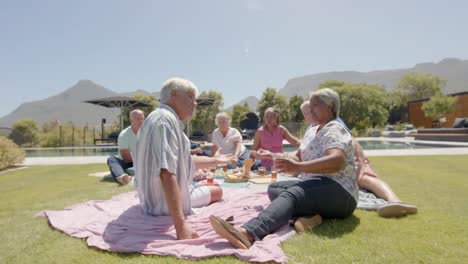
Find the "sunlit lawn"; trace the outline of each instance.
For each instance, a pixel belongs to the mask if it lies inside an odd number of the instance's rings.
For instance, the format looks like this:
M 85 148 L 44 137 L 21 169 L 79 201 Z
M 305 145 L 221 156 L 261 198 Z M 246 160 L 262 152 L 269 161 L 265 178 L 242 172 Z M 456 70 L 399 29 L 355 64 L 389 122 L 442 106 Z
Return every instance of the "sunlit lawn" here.
M 376 213 L 357 210 L 352 217 L 345 220 L 331 220 L 327 221 L 310 233 L 295 236 L 282 246 L 292 263 L 465 263 L 468 258 L 468 156 L 422 156 L 420 157 L 373 157 L 371 160 L 378 173 L 389 182 L 402 199 L 418 206 L 420 214 L 400 219 L 386 219 L 378 217 Z M 178 259 L 171 257 L 146 256 L 139 254 L 118 254 L 88 248 L 83 240 L 70 237 L 58 231 L 51 229 L 44 218 L 32 218 L 37 212 L 47 209 L 58 210 L 77 203 L 93 199 L 107 199 L 115 194 L 130 191 L 131 187 L 119 187 L 113 182 L 86 176 L 90 173 L 107 170 L 104 164 L 94 165 L 50 166 L 36 166 L 0 174 L 0 263 L 172 263 Z M 219 257 L 201 261 L 201 263 L 234 263 L 240 261 L 233 257 Z

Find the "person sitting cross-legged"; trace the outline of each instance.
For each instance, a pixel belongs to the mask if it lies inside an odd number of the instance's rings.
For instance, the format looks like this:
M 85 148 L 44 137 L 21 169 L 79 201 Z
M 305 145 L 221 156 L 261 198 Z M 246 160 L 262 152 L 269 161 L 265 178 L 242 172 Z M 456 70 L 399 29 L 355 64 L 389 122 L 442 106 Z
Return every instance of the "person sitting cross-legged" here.
M 107 163 L 109 167 L 112 177 L 119 183 L 123 185 L 128 184 L 133 178 L 126 173 L 126 169 L 133 167 L 133 162 L 132 153 L 135 147 L 137 136 L 138 131 L 144 121 L 144 113 L 140 110 L 136 109 L 131 111 L 129 116 L 130 126 L 121 131 L 118 138 L 118 144 L 119 156 L 112 156 L 108 158 Z
M 242 144 L 242 135 L 237 129 L 230 126 L 231 122 L 230 116 L 225 112 L 221 112 L 216 115 L 215 120 L 217 127 L 212 134 L 212 141 L 213 145 L 211 149 L 211 156 L 213 157 L 219 154 L 228 155 L 228 154 L 233 155 L 237 162 L 233 164 L 227 164 L 228 169 L 232 169 L 238 167 L 242 167 L 245 159 L 248 159 L 250 155 L 250 151 Z
M 246 222 L 242 227 L 232 226 L 224 220 L 214 215 L 210 216 L 210 223 L 217 234 L 226 239 L 237 249 L 248 249 L 256 241 L 262 240 L 266 236 L 287 224 L 292 219 L 297 218 L 295 226 L 297 230 L 304 225 L 311 227 L 310 223 L 320 224 L 322 218 L 345 218 L 351 216 L 357 206 L 358 196 L 358 187 L 355 179 L 354 156 L 354 150 L 351 136 L 335 118 L 339 118 L 340 103 L 338 94 L 332 90 L 325 88 L 311 93 L 310 102 L 312 115 L 318 124 L 316 135 L 308 144 L 301 146 L 294 157 L 290 155 L 287 157 L 266 151 L 270 155 L 274 155 L 276 168 L 279 172 L 300 173 L 305 177 L 300 181 L 289 181 L 284 184 L 288 186 L 275 197 L 267 208 L 260 212 L 258 216 Z M 266 155 L 263 150 L 259 149 L 257 154 L 263 158 Z M 308 219 L 314 219 L 314 221 L 305 221 Z

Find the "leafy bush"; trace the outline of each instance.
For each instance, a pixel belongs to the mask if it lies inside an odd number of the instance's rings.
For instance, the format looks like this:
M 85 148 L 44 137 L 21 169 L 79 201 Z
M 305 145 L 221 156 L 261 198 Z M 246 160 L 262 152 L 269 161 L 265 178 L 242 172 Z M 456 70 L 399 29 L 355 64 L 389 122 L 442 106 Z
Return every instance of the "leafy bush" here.
M 11 134 L 10 137 L 16 144 L 25 147 L 33 147 L 37 145 L 39 138 L 38 134 L 39 132 L 36 122 L 31 119 L 22 119 L 18 121 L 13 125 L 13 129 L 14 129 L 20 133 Z
M 442 117 L 447 114 L 454 112 L 456 104 L 458 99 L 457 97 L 445 96 L 438 94 L 438 95 L 431 97 L 429 101 L 423 103 L 422 108 L 426 116 L 435 119 Z
M 23 161 L 25 157 L 25 153 L 11 140 L 6 138 L 7 137 L 0 136 L 0 170 L 2 170 L 9 167 L 22 162 Z

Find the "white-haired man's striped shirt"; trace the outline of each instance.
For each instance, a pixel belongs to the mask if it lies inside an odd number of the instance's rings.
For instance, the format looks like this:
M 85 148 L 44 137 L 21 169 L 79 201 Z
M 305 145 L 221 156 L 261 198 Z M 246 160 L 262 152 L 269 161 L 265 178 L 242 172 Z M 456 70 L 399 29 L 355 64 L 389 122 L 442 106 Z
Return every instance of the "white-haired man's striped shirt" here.
M 138 136 L 135 153 L 136 155 L 134 163 L 136 175 L 137 190 L 142 208 L 146 214 L 157 216 L 160 215 L 169 215 L 169 211 L 162 187 L 160 176 L 161 169 L 165 169 L 170 172 L 176 175 L 178 185 L 181 197 L 182 208 L 185 215 L 191 214 L 191 206 L 189 185 L 191 185 L 193 176 L 195 169 L 195 165 L 190 154 L 190 141 L 183 131 L 183 124 L 173 109 L 167 105 L 162 104 L 147 117 L 139 131 Z

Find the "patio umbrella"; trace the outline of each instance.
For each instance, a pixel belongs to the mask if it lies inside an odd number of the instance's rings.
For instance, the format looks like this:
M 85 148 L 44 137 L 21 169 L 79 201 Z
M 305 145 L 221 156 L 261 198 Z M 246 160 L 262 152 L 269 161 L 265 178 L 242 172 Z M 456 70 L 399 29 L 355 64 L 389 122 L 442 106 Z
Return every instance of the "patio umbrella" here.
M 197 101 L 197 105 L 200 106 L 209 106 L 213 105 L 215 100 L 212 98 L 199 98 L 195 101 Z
M 83 102 L 94 104 L 109 108 L 120 108 L 120 125 L 121 131 L 123 128 L 123 112 L 124 108 L 133 107 L 147 107 L 151 106 L 151 105 L 145 102 L 137 100 L 133 98 L 124 96 L 114 96 L 116 97 L 111 97 L 89 100 Z

